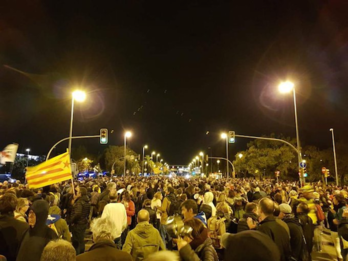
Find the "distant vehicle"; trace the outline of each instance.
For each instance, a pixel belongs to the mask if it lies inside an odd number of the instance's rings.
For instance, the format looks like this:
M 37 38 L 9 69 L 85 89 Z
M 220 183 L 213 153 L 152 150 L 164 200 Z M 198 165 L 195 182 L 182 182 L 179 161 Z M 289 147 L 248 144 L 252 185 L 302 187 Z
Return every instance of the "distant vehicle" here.
M 16 179 L 13 179 L 11 175 L 12 174 L 0 174 L 0 182 L 8 181 L 10 183 L 15 183 L 16 181 Z

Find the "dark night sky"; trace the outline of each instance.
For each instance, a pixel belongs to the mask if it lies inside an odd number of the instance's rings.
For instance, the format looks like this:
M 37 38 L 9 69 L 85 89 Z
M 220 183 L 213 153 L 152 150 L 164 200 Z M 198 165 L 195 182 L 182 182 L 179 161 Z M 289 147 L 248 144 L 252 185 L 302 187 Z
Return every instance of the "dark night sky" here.
M 330 127 L 335 128 L 336 140 L 343 139 L 348 131 L 347 117 L 348 79 L 348 2 L 344 0 L 321 1 L 314 0 L 194 1 L 51 1 L 25 0 L 0 2 L 0 138 L 0 148 L 12 142 L 20 143 L 19 153 L 30 147 L 33 154 L 45 154 L 56 141 L 68 136 L 71 104 L 70 93 L 77 85 L 88 91 L 88 101 L 75 105 L 74 135 L 95 135 L 103 127 L 114 130 L 109 143 L 122 146 L 124 129 L 134 131 L 129 145 L 139 153 L 146 142 L 152 150 L 159 151 L 169 164 L 187 164 L 198 151 L 212 148 L 214 155 L 224 155 L 224 144 L 219 135 L 222 130 L 235 130 L 237 134 L 264 135 L 275 133 L 295 137 L 293 101 L 292 96 L 278 94 L 277 85 L 283 79 L 292 79 L 296 84 L 301 143 L 325 148 L 331 146 Z M 73 142 L 73 146 L 86 145 L 91 153 L 101 151 L 105 148 L 96 140 Z M 230 146 L 231 155 L 245 148 L 247 140 L 238 139 L 235 145 Z M 59 153 L 67 147 L 67 143 L 57 148 Z

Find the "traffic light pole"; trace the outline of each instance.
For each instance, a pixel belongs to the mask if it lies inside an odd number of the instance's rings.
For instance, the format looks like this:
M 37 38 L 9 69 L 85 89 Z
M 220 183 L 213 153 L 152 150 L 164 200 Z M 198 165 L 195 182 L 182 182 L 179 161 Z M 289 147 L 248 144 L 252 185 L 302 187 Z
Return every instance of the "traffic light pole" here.
M 70 139 L 70 137 L 66 137 L 68 138 L 65 138 L 59 141 L 51 147 L 51 148 L 47 155 L 46 160 L 46 162 L 49 158 L 52 151 L 57 145 L 66 140 L 69 140 Z M 71 138 L 72 139 L 76 139 L 91 138 L 100 138 L 100 135 L 93 135 L 91 136 L 79 136 L 71 137 Z
M 232 167 L 232 178 L 235 178 L 235 168 L 232 162 L 226 158 L 220 157 L 208 157 L 211 159 L 217 159 L 226 160 L 228 166 L 228 163 L 230 163 Z M 227 177 L 228 179 L 228 176 Z

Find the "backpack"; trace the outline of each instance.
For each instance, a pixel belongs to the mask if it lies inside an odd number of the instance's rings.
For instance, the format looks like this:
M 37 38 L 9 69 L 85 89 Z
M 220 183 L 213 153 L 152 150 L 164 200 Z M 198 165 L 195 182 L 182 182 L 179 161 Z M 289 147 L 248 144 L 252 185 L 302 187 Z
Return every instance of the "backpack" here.
M 220 243 L 221 236 L 226 233 L 226 227 L 225 222 L 226 218 L 221 218 L 214 216 L 215 217 L 211 217 L 208 221 L 208 225 L 209 235 L 212 241 L 213 247 L 216 249 L 221 249 L 222 247 Z
M 49 224 L 48 227 L 52 229 L 54 232 L 55 230 L 55 232 L 59 238 L 59 234 L 55 225 L 55 223 L 51 223 L 53 224 Z
M 245 211 L 242 209 L 238 209 L 237 211 L 236 209 L 234 215 L 237 220 L 239 220 L 244 217 Z
M 181 204 L 179 200 L 174 196 L 169 199 L 167 196 L 167 198 L 169 201 L 170 202 L 168 212 L 168 216 L 178 215 L 182 214 L 180 212 L 180 208 Z
M 61 218 L 60 216 L 55 214 L 50 214 L 52 215 L 48 215 L 48 217 L 46 221 L 46 225 L 50 228 L 56 233 L 58 237 L 60 237 L 59 233 L 55 225 L 55 221 L 56 222 Z
M 318 221 L 320 222 L 324 220 L 325 220 L 325 216 L 323 211 L 320 205 L 318 204 L 316 204 L 316 210 Z

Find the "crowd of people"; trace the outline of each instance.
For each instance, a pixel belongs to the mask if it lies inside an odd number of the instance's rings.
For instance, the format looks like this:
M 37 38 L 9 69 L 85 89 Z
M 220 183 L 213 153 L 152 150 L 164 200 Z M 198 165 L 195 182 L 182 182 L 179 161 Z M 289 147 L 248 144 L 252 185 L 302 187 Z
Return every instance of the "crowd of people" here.
M 38 189 L 29 189 L 23 184 L 0 183 L 0 260 L 16 261 L 29 260 L 35 261 L 110 260 L 167 260 L 199 260 L 206 261 L 231 260 L 304 261 L 311 260 L 312 251 L 321 251 L 321 233 L 323 229 L 330 230 L 337 254 L 339 260 L 347 260 L 348 246 L 348 228 L 347 187 L 328 186 L 319 182 L 300 187 L 296 182 L 277 182 L 273 180 L 237 179 L 186 178 L 172 177 L 129 177 L 86 179 L 82 181 L 68 181 Z M 91 232 L 93 244 L 86 250 L 86 238 Z

